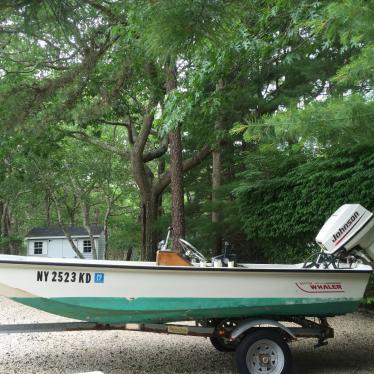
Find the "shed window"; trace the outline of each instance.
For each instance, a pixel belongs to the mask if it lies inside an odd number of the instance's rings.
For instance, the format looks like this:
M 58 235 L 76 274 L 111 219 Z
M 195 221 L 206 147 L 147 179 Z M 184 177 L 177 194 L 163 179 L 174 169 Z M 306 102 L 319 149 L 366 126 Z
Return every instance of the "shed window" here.
M 83 253 L 91 253 L 92 247 L 92 245 L 91 240 L 84 240 L 83 243 Z
M 43 254 L 43 242 L 34 242 L 34 255 L 39 255 Z

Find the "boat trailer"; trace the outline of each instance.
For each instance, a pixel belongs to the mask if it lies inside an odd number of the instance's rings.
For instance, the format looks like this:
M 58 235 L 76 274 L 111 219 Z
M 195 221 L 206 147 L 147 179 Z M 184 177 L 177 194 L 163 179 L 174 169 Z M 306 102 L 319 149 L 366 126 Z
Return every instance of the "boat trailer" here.
M 195 321 L 195 325 L 183 323 L 177 324 L 101 324 L 93 322 L 66 322 L 19 324 L 10 324 L 0 325 L 0 334 L 58 332 L 83 331 L 98 331 L 119 330 L 195 336 L 208 338 L 217 350 L 225 352 L 235 352 L 235 359 L 239 373 L 262 373 L 265 368 L 275 374 L 287 373 L 292 364 L 292 357 L 287 343 L 302 338 L 317 338 L 316 348 L 327 344 L 327 339 L 334 337 L 334 331 L 328 323 L 326 318 L 310 319 L 303 317 L 276 317 L 272 318 L 266 317 L 262 318 L 255 318 L 224 320 Z M 248 365 L 248 355 L 254 357 Z
M 82 331 L 95 331 L 120 330 L 171 334 L 191 336 L 210 337 L 223 337 L 232 341 L 239 339 L 246 334 L 252 329 L 265 328 L 278 329 L 283 335 L 288 336 L 287 340 L 295 340 L 298 338 L 316 338 L 327 345 L 326 339 L 333 338 L 334 334 L 333 328 L 328 325 L 326 318 L 321 318 L 319 323 L 305 318 L 295 317 L 283 318 L 282 321 L 290 322 L 294 324 L 298 324 L 302 327 L 288 327 L 277 320 L 270 319 L 267 317 L 258 319 L 254 318 L 245 319 L 235 323 L 234 327 L 229 328 L 223 323 L 219 324 L 214 327 L 215 320 L 211 320 L 206 323 L 197 321 L 195 326 L 184 324 L 136 324 L 132 323 L 124 324 L 103 324 L 92 322 L 65 322 L 43 323 L 17 324 L 0 324 L 0 334 L 23 333 L 59 332 Z

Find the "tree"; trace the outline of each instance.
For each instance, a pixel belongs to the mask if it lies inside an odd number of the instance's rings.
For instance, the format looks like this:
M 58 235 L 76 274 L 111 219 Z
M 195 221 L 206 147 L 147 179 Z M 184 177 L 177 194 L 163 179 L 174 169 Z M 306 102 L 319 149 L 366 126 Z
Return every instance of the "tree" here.
M 137 26 L 129 23 L 128 15 L 120 11 L 115 18 L 107 7 L 88 2 L 77 10 L 67 0 L 63 5 L 52 2 L 36 5 L 30 2 L 29 6 L 22 7 L 6 8 L 8 17 L 12 17 L 18 22 L 7 27 L 4 32 L 12 34 L 12 40 L 4 54 L 11 66 L 10 52 L 14 47 L 19 62 L 25 62 L 24 66 L 29 67 L 28 62 L 36 59 L 39 54 L 45 57 L 26 72 L 27 77 L 19 80 L 13 86 L 10 68 L 4 69 L 3 113 L 11 107 L 15 109 L 15 102 L 21 99 L 27 105 L 21 110 L 13 111 L 13 117 L 4 115 L 4 124 L 8 125 L 15 120 L 21 124 L 33 125 L 35 119 L 32 114 L 38 112 L 38 123 L 58 125 L 65 122 L 69 126 L 63 126 L 64 134 L 97 146 L 103 149 L 130 159 L 134 178 L 139 188 L 142 201 L 143 243 L 142 258 L 152 258 L 154 254 L 155 240 L 154 223 L 156 219 L 158 200 L 171 179 L 170 173 L 164 172 L 155 183 L 152 168 L 146 164 L 164 155 L 168 148 L 167 136 L 161 135 L 161 140 L 153 127 L 157 107 L 164 107 L 165 93 L 165 78 L 162 65 L 158 66 L 151 58 L 144 53 L 144 47 L 138 39 Z M 117 147 L 102 140 L 99 134 L 101 125 L 121 127 L 127 131 L 127 138 L 124 145 Z M 210 153 L 206 146 L 178 167 L 185 172 L 196 165 Z M 27 43 L 35 43 L 36 47 L 30 52 L 22 49 L 21 34 Z M 25 29 L 21 26 L 22 20 L 30 21 L 28 32 L 24 35 Z M 159 139 L 158 149 L 149 149 L 148 143 L 152 145 Z M 75 51 L 66 57 L 57 57 L 67 50 Z M 116 62 L 109 67 L 106 58 Z M 136 74 L 129 77 L 129 70 Z M 119 9 L 122 3 L 118 2 Z M 58 23 L 56 17 L 60 17 Z
M 234 127 L 241 129 L 253 126 L 261 127 L 264 119 L 273 114 L 312 102 L 322 94 L 338 93 L 342 90 L 332 87 L 331 79 L 350 56 L 358 52 L 352 48 L 344 48 L 338 41 L 327 48 L 322 48 L 325 41 L 322 35 L 314 35 L 308 22 L 314 17 L 324 12 L 324 7 L 317 3 L 287 3 L 275 1 L 269 6 L 258 3 L 244 3 L 236 7 L 230 28 L 223 30 L 223 36 L 217 44 L 214 40 L 206 40 L 193 50 L 192 67 L 187 73 L 183 92 L 176 96 L 174 106 L 174 125 L 181 121 L 190 133 L 190 141 L 196 141 L 199 136 L 216 144 L 214 153 L 214 182 L 211 192 L 211 204 L 202 206 L 211 210 L 215 220 L 214 225 L 203 224 L 204 229 L 208 231 L 210 237 L 219 237 L 237 231 L 228 221 L 237 222 L 230 207 L 235 206 L 235 196 L 232 192 L 235 182 L 240 183 L 240 174 L 249 165 L 242 162 L 243 152 L 259 150 L 260 143 L 258 140 L 272 131 L 264 126 L 257 132 L 248 130 L 245 143 L 240 134 L 234 130 L 230 138 L 227 132 Z M 217 124 L 213 133 L 212 127 L 194 129 L 193 122 Z M 226 143 L 224 152 L 220 155 L 221 143 Z M 216 254 L 218 245 L 208 240 L 209 244 L 214 246 Z M 217 89 L 222 83 L 224 88 Z M 220 163 L 222 172 L 218 172 Z
M 369 186 L 371 182 L 373 131 L 372 64 L 368 52 L 372 47 L 372 8 L 368 2 L 340 2 L 332 1 L 322 7 L 315 18 L 311 18 L 307 23 L 312 36 L 322 40 L 322 50 L 331 51 L 336 48 L 340 56 L 349 51 L 349 57 L 331 73 L 322 93 L 313 100 L 299 102 L 298 108 L 288 108 L 282 113 L 273 113 L 263 117 L 255 123 L 250 123 L 243 127 L 247 129 L 244 135 L 249 144 L 256 144 L 255 151 L 247 155 L 247 170 L 238 191 L 243 217 L 243 227 L 249 236 L 260 242 L 268 260 L 292 261 L 303 258 L 314 245 L 314 236 L 325 220 L 339 206 L 348 202 L 358 202 L 372 210 L 373 193 Z
M 26 1 L 21 3 L 5 2 L 1 5 L 0 38 L 0 121 L 3 130 L 34 133 L 51 128 L 59 139 L 58 144 L 65 149 L 72 147 L 69 138 L 97 148 L 103 164 L 113 159 L 117 169 L 123 167 L 122 184 L 117 177 L 112 186 L 108 175 L 91 186 L 84 177 L 85 164 L 70 173 L 64 168 L 60 176 L 74 186 L 64 192 L 68 197 L 61 206 L 62 219 L 90 221 L 97 214 L 91 210 L 99 206 L 101 217 L 112 217 L 122 211 L 118 206 L 131 206 L 131 213 L 122 219 L 132 226 L 136 221 L 133 206 L 140 205 L 142 259 L 152 259 L 161 226 L 172 216 L 176 247 L 178 237 L 185 234 L 184 221 L 185 211 L 190 235 L 214 247 L 213 253 L 218 253 L 220 237 L 242 238 L 237 196 L 233 191 L 245 182 L 250 184 L 263 177 L 251 160 L 259 160 L 265 171 L 286 154 L 284 172 L 325 153 L 336 133 L 341 142 L 350 135 L 350 121 L 344 121 L 344 126 L 336 126 L 340 119 L 331 112 L 339 106 L 342 117 L 351 116 L 350 109 L 369 113 L 371 89 L 370 70 L 371 26 L 366 15 L 360 14 L 351 24 L 343 21 L 356 12 L 353 2 L 303 2 L 275 0 L 271 2 L 173 1 L 131 2 L 115 0 L 110 3 L 86 0 L 77 5 L 73 0 Z M 40 196 L 50 221 L 56 218 L 51 208 L 51 193 Z M 130 191 L 131 198 L 136 190 L 140 194 L 129 201 L 122 191 Z M 351 115 L 364 126 L 371 127 L 361 116 Z M 327 124 L 321 120 L 326 115 L 335 118 Z M 53 186 L 53 194 L 64 190 L 59 186 Z M 213 149 L 213 164 L 206 162 Z M 278 175 L 272 171 L 267 174 L 277 179 Z M 85 205 L 83 217 L 77 212 Z M 331 97 L 324 106 L 320 102 Z M 319 125 L 305 126 L 316 121 Z

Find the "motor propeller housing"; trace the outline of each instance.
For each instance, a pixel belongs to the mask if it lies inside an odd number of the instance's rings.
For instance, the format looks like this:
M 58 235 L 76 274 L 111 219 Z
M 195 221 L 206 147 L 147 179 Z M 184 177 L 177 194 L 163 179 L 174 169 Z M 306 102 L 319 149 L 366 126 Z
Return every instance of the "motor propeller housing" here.
M 362 250 L 374 261 L 374 215 L 369 211 L 359 204 L 345 204 L 335 211 L 325 223 L 316 238 L 316 241 L 325 252 L 332 255 L 336 253 L 340 250 L 344 250 L 348 252 L 358 249 L 357 247 Z

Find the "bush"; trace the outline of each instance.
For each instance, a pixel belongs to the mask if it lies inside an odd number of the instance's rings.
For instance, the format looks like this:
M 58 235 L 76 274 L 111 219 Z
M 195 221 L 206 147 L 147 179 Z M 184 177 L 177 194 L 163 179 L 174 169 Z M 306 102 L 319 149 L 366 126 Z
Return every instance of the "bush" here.
M 278 159 L 279 168 L 273 167 L 268 169 L 259 163 L 254 163 L 249 157 L 248 173 L 245 177 L 242 186 L 237 190 L 238 194 L 242 226 L 248 238 L 254 240 L 260 244 L 266 258 L 270 262 L 300 260 L 316 249 L 315 237 L 327 218 L 340 206 L 346 203 L 359 203 L 370 210 L 374 210 L 373 186 L 374 182 L 374 154 L 370 146 L 361 146 L 319 156 L 308 160 L 294 157 L 276 150 L 273 157 Z

